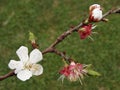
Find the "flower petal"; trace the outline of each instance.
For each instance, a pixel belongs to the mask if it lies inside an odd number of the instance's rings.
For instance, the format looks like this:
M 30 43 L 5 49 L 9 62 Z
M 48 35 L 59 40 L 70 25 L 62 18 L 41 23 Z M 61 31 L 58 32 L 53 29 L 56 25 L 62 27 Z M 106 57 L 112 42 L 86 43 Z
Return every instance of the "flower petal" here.
M 21 61 L 25 62 L 28 61 L 28 48 L 24 46 L 21 46 L 16 52 Z
M 15 72 L 14 70 L 15 74 L 16 74 L 22 70 L 24 69 L 24 65 L 22 61 L 21 61 L 16 68 Z
M 16 68 L 22 69 L 23 67 L 23 63 L 20 61 L 10 60 L 10 61 L 8 65 L 10 69 L 18 69 Z
M 101 20 L 102 18 L 102 11 L 98 8 L 97 8 L 93 10 L 93 15 L 92 15 L 94 18 L 95 19 Z
M 19 72 L 18 71 L 17 78 L 18 78 L 23 81 L 25 81 L 31 78 L 29 77 L 32 77 L 32 72 L 28 70 L 23 70 Z
M 34 49 L 30 54 L 30 62 L 32 63 L 36 63 L 42 60 L 43 57 L 41 52 L 37 49 Z
M 31 69 L 32 74 L 37 76 L 42 74 L 43 73 L 43 69 L 42 65 L 38 64 L 33 64 L 32 68 Z

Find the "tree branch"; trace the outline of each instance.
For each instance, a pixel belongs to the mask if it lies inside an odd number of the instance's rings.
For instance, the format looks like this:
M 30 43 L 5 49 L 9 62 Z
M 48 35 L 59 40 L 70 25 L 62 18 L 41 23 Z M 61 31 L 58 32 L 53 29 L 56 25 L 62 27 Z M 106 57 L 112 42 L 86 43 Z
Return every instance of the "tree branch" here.
M 120 13 L 120 8 L 116 8 L 118 9 L 112 9 L 107 12 L 103 15 L 103 18 L 109 15 L 113 14 Z
M 54 53 L 62 57 L 62 58 L 70 63 L 72 59 L 70 57 L 66 56 L 65 52 L 61 52 L 56 49 L 54 49 L 53 53 Z
M 61 42 L 69 35 L 73 32 L 78 30 L 84 23 L 84 21 L 82 22 L 73 28 L 71 28 L 59 36 L 55 41 L 55 42 L 52 43 L 48 48 L 43 51 L 43 54 L 50 52 L 51 52 L 52 47 L 53 48 Z M 103 19 L 104 18 L 109 15 L 117 13 L 120 13 L 120 8 L 116 8 L 118 9 L 113 9 L 115 10 L 112 9 L 107 12 L 103 15 Z M 101 21 L 102 21 L 102 20 L 101 19 Z
M 73 28 L 71 28 L 59 36 L 55 41 L 56 42 L 54 42 L 47 48 L 41 53 L 44 54 L 53 52 L 62 57 L 66 60 L 70 61 L 70 58 L 66 57 L 64 53 L 62 52 L 60 52 L 54 48 L 61 42 L 69 35 L 73 33 L 73 32 L 78 30 L 84 23 L 84 21 L 82 21 L 82 22 Z M 107 12 L 103 15 L 103 19 L 104 18 L 109 15 L 117 13 L 120 13 L 120 8 L 116 9 L 112 9 Z M 7 78 L 16 75 L 14 73 L 14 69 L 13 71 L 11 71 L 8 73 L 2 76 L 0 76 L 0 81 L 1 81 Z M 37 45 L 33 45 L 32 44 L 33 48 L 37 48 Z
M 8 73 L 2 76 L 0 76 L 0 81 L 6 79 L 7 78 L 15 75 L 14 71 L 15 70 L 11 71 Z

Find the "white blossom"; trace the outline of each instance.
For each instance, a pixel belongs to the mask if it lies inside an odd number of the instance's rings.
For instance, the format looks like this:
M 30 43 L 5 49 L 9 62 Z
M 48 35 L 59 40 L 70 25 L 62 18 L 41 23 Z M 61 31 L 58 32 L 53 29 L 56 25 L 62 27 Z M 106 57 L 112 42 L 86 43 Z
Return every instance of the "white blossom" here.
M 37 76 L 42 74 L 43 73 L 43 69 L 42 65 L 38 64 L 37 63 L 43 59 L 42 53 L 37 49 L 34 49 L 30 54 L 30 56 L 28 56 L 28 48 L 24 46 L 21 46 L 16 52 L 20 60 L 21 61 L 10 60 L 9 64 L 8 65 L 10 69 L 15 69 L 14 73 L 17 74 L 17 78 L 21 79 L 19 80 L 25 81 L 31 78 L 33 76 L 31 75 L 36 75 Z

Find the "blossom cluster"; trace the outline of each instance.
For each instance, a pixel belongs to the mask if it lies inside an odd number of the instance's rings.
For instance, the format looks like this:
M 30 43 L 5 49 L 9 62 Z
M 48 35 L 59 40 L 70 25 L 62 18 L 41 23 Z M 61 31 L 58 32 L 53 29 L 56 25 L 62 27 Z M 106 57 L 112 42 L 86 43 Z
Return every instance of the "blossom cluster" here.
M 43 69 L 42 65 L 38 64 L 37 63 L 41 61 L 43 58 L 42 52 L 38 49 L 33 49 L 29 56 L 28 53 L 28 48 L 24 46 L 21 46 L 16 52 L 16 53 L 18 56 L 20 60 L 21 61 L 11 60 L 10 61 L 8 65 L 10 69 L 14 70 L 14 73 L 17 74 L 17 78 L 18 78 L 23 81 L 25 81 L 29 79 L 34 75 L 36 75 L 37 76 L 42 74 L 43 73 Z M 70 81 L 75 82 L 73 81 L 78 81 L 78 79 L 81 83 L 82 85 L 82 80 L 84 77 L 84 76 L 89 74 L 94 75 L 99 75 L 98 73 L 89 69 L 88 70 L 88 65 L 80 64 L 81 63 L 76 63 L 73 61 L 71 62 L 69 63 L 71 64 L 67 64 L 62 68 L 64 69 L 60 70 L 60 75 L 61 73 L 60 79 L 64 80 L 64 78 L 66 78 Z M 79 33 L 81 39 L 84 39 L 91 36 L 92 32 L 92 31 L 96 26 L 93 25 L 92 22 L 97 22 L 101 20 L 102 18 L 102 10 L 100 5 L 96 4 L 89 6 L 89 17 L 86 23 L 85 21 L 84 24 L 78 29 L 78 33 Z M 30 32 L 31 36 L 30 39 L 32 43 L 33 47 L 37 47 L 37 44 L 35 42 L 34 38 L 35 38 L 33 34 L 31 33 Z
M 101 6 L 97 4 L 94 4 L 90 6 L 89 9 L 89 19 L 87 20 L 87 24 L 85 21 L 85 24 L 81 26 L 81 27 L 78 31 L 79 34 L 81 39 L 84 39 L 88 37 L 90 38 L 92 37 L 90 37 L 92 33 L 92 29 L 93 29 L 97 26 L 92 25 L 91 21 L 92 22 L 99 22 L 102 18 L 102 11 Z

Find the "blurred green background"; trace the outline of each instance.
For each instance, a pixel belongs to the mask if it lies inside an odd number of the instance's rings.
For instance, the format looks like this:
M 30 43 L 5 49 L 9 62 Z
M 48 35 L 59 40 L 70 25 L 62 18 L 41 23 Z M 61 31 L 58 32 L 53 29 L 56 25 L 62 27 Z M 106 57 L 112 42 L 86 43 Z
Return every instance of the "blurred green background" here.
M 76 25 L 83 19 L 88 16 L 88 9 L 90 5 L 96 3 L 100 4 L 103 8 L 105 12 L 112 8 L 119 7 L 120 5 L 120 0 L 0 0 L 0 75 L 3 75 L 9 72 L 8 64 L 11 59 L 19 60 L 16 54 L 16 50 L 22 45 L 28 46 L 31 52 L 32 48 L 28 40 L 28 32 L 31 31 L 36 35 L 38 43 L 41 51 L 48 47 L 52 42 L 54 42 L 57 37 L 71 27 Z M 64 84 L 57 80 L 59 77 L 59 71 L 63 65 L 62 58 L 54 54 L 48 54 L 44 55 L 44 58 L 42 62 L 40 62 L 44 68 L 44 74 L 38 77 L 34 76 L 29 80 L 25 82 L 21 81 L 14 76 L 6 79 L 0 82 L 0 90 L 120 90 L 120 15 L 116 14 L 117 15 L 112 15 L 108 16 L 109 22 L 107 23 L 102 22 L 98 23 L 98 27 L 94 31 L 98 32 L 99 34 L 91 36 L 94 38 L 94 42 L 89 39 L 80 40 L 78 33 L 74 33 L 69 36 L 61 43 L 56 47 L 62 51 L 66 51 L 67 55 L 71 56 L 80 63 L 91 64 L 93 65 L 95 70 L 101 73 L 103 75 L 100 77 L 85 77 L 84 81 L 84 85 L 81 86 L 79 82 L 72 83 L 64 79 Z

